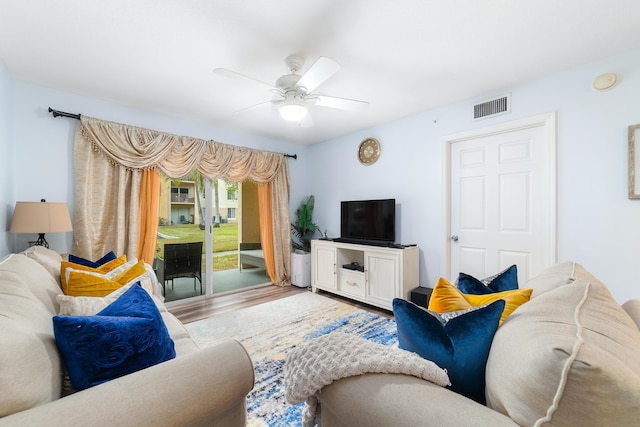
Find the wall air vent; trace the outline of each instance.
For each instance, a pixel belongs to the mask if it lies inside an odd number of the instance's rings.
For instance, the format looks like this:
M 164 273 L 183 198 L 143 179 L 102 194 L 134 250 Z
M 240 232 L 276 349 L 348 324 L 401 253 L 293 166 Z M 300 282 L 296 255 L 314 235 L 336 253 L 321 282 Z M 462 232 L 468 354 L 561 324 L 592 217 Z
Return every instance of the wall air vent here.
M 476 120 L 499 115 L 507 114 L 511 112 L 511 95 L 509 94 L 504 96 L 496 97 L 473 106 L 473 119 Z

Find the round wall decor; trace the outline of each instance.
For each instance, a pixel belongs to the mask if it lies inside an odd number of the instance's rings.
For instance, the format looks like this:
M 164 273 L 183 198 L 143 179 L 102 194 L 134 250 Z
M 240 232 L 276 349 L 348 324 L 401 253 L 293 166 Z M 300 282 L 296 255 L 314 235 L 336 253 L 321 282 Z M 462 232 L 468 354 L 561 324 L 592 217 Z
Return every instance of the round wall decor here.
M 360 144 L 358 150 L 358 158 L 360 162 L 364 165 L 370 165 L 376 162 L 380 155 L 380 146 L 379 141 L 374 138 L 365 138 Z
M 606 73 L 599 76 L 593 81 L 592 86 L 594 90 L 601 91 L 607 90 L 613 87 L 617 82 L 617 75 L 614 73 Z

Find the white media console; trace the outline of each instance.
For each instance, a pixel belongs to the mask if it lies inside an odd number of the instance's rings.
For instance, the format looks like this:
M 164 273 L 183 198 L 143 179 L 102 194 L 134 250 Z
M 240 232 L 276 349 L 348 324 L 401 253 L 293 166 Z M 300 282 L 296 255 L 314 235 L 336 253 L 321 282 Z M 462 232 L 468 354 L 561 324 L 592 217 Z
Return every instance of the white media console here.
M 403 248 L 394 248 L 335 242 L 328 240 L 313 240 L 311 243 L 312 289 L 315 294 L 319 289 L 392 311 L 392 301 L 395 297 L 410 300 L 410 291 L 419 286 L 419 248 L 415 246 Z M 342 266 L 353 264 L 355 269 L 350 269 Z

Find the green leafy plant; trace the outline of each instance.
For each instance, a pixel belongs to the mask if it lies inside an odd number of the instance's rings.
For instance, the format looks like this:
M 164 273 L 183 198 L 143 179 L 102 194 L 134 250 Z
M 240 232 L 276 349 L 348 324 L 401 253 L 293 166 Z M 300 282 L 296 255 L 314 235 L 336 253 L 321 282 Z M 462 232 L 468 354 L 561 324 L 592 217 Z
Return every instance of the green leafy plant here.
M 313 195 L 310 195 L 302 200 L 296 212 L 297 217 L 296 222 L 291 224 L 292 232 L 295 239 L 292 239 L 293 248 L 306 252 L 310 252 L 310 243 L 316 232 L 320 232 L 320 228 L 312 221 L 315 200 Z

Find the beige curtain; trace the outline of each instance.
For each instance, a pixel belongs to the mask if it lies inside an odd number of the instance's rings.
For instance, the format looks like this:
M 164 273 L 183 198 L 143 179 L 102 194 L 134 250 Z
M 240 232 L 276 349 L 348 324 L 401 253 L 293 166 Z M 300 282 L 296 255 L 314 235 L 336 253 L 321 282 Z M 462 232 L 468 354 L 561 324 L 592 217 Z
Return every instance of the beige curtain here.
M 224 178 L 239 183 L 249 178 L 259 184 L 272 182 L 273 228 L 273 240 L 276 278 L 281 278 L 277 284 L 287 284 L 290 272 L 289 172 L 287 158 L 282 154 L 263 151 L 195 138 L 164 133 L 157 131 L 82 116 L 76 134 L 76 198 L 74 216 L 74 244 L 79 255 L 94 258 L 101 256 L 107 248 L 131 254 L 137 254 L 139 204 L 140 172 L 145 169 L 155 169 L 173 178 L 179 178 L 196 169 L 209 179 Z M 115 238 L 118 246 L 112 244 Z M 130 206 L 125 209 L 125 201 Z M 108 165 L 113 170 L 107 171 Z M 108 237 L 104 234 L 114 234 Z
M 288 167 L 288 162 L 284 161 L 284 167 L 286 173 L 277 174 L 271 182 L 272 202 L 272 226 L 273 230 L 272 237 L 274 244 L 274 255 L 276 282 L 273 283 L 281 286 L 290 285 L 291 234 L 291 230 L 289 210 L 289 192 L 290 194 Z
M 87 143 L 82 134 L 82 126 L 77 126 L 74 152 L 75 180 L 74 205 L 74 227 L 72 253 L 91 259 L 97 259 L 112 250 L 118 254 L 127 254 L 134 257 L 137 252 L 139 217 L 139 194 L 142 171 L 130 169 L 113 163 L 109 159 L 93 149 L 92 145 Z

